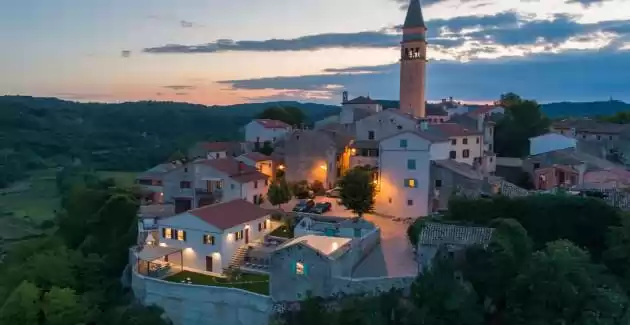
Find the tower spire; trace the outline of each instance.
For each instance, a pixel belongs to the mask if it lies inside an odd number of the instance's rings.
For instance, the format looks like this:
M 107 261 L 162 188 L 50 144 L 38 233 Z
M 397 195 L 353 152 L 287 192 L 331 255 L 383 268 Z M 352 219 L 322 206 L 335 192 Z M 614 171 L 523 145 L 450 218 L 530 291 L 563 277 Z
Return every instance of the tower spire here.
M 406 17 L 403 25 L 403 29 L 412 28 L 417 28 L 419 27 L 426 28 L 426 26 L 423 17 L 422 11 L 419 0 L 411 0 L 408 9 Z

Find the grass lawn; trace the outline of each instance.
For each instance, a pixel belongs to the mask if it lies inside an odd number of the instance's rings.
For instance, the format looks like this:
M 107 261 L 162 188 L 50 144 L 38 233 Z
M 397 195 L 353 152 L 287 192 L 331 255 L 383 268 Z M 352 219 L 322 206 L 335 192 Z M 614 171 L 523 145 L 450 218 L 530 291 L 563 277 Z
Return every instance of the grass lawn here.
M 237 288 L 264 295 L 269 295 L 269 276 L 258 274 L 242 274 L 239 279 L 231 282 L 228 279 L 211 276 L 203 274 L 186 271 L 181 272 L 176 274 L 165 279 L 167 281 L 176 282 L 180 282 L 190 277 L 192 284 Z
M 131 172 L 111 171 L 100 171 L 96 173 L 102 178 L 112 178 L 118 184 L 122 186 L 130 186 L 134 185 L 136 176 L 140 173 L 138 172 Z
M 32 172 L 28 179 L 23 180 L 13 184 L 14 191 L 3 192 L 0 196 L 0 213 L 5 212 L 12 213 L 13 217 L 22 218 L 27 216 L 34 222 L 39 224 L 43 221 L 54 217 L 54 210 L 59 209 L 59 200 L 56 182 L 56 171 L 51 169 Z

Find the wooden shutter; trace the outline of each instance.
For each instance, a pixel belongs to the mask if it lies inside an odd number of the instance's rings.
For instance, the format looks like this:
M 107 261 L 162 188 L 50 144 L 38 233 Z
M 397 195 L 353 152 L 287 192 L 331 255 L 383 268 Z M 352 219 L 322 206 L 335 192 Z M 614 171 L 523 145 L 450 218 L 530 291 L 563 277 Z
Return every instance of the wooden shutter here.
M 183 240 L 186 241 L 186 231 L 183 231 L 182 229 L 183 235 Z
M 162 238 L 166 238 L 166 228 L 162 228 Z

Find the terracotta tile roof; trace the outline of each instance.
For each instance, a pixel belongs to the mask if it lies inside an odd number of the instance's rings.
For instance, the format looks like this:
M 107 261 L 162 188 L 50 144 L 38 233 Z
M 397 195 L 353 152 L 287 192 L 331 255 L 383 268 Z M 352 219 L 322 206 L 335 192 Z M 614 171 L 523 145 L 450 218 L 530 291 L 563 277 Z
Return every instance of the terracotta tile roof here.
M 228 229 L 244 223 L 251 222 L 264 217 L 270 214 L 270 211 L 259 206 L 241 199 L 237 199 L 231 201 L 210 205 L 188 211 L 189 214 L 197 217 L 205 222 L 222 230 Z
M 399 135 L 401 134 L 408 133 L 410 133 L 416 135 L 432 143 L 445 142 L 449 140 L 447 138 L 437 134 L 425 131 L 415 130 L 402 130 L 402 131 L 392 135 L 384 138 L 379 141 L 383 141 Z
M 427 222 L 419 237 L 419 245 L 435 245 L 452 244 L 465 246 L 469 246 L 477 244 L 487 245 L 491 239 L 494 229 L 492 228 L 462 226 L 458 225 Z
M 429 116 L 448 116 L 448 112 L 445 110 L 443 105 L 441 104 L 427 104 L 425 105 L 426 115 Z
M 265 128 L 269 129 L 284 128 L 288 128 L 292 127 L 288 124 L 282 121 L 269 119 L 255 119 L 257 120 L 253 120 Z
M 252 152 L 248 153 L 241 156 L 244 157 L 252 161 L 256 162 L 272 160 L 274 159 L 270 156 L 265 155 L 259 152 Z
M 201 142 L 203 143 L 199 143 L 199 144 L 202 148 L 211 152 L 229 151 L 237 146 L 241 147 L 240 146 L 240 144 L 236 142 Z
M 242 183 L 246 183 L 255 181 L 268 179 L 268 176 L 260 172 L 254 167 L 246 164 L 230 157 L 225 158 L 201 160 L 194 163 L 199 164 L 203 164 L 225 174 L 236 182 Z
M 459 124 L 455 123 L 444 123 L 431 125 L 430 124 L 429 128 L 439 131 L 443 136 L 450 137 L 464 136 L 477 135 L 481 135 L 481 132 L 473 128 L 468 128 Z
M 616 134 L 622 133 L 624 131 L 629 127 L 625 124 L 619 124 L 603 122 L 587 118 L 582 119 L 567 119 L 552 123 L 552 127 L 555 129 L 574 129 L 578 132 L 589 133 Z
M 379 102 L 370 98 L 369 96 L 365 97 L 366 96 L 360 96 L 348 101 L 347 101 L 341 104 L 378 104 Z

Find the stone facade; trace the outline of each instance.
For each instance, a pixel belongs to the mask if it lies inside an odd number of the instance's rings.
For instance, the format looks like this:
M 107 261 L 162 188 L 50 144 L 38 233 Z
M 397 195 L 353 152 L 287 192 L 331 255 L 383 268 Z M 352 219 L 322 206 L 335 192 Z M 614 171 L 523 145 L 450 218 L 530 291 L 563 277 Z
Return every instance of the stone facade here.
M 272 302 L 270 297 L 234 288 L 205 286 L 176 283 L 145 277 L 133 271 L 132 276 L 132 287 L 135 297 L 146 306 L 155 305 L 163 308 L 166 314 L 175 325 L 203 325 L 210 324 L 233 325 L 267 325 L 272 311 Z

